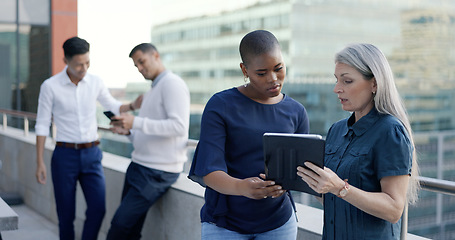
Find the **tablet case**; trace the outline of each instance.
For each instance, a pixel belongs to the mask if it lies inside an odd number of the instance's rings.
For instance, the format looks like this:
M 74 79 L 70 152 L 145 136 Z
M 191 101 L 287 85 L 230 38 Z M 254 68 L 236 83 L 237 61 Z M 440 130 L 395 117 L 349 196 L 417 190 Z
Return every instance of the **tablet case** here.
M 303 163 L 309 161 L 322 168 L 324 164 L 325 140 L 323 140 L 321 135 L 311 134 L 299 134 L 277 133 L 265 133 L 263 136 L 263 142 L 265 165 L 265 172 L 267 180 L 272 180 L 276 182 L 276 184 L 280 185 L 286 190 L 293 190 L 308 193 L 317 196 L 322 196 L 310 188 L 297 174 L 297 166 L 304 166 Z

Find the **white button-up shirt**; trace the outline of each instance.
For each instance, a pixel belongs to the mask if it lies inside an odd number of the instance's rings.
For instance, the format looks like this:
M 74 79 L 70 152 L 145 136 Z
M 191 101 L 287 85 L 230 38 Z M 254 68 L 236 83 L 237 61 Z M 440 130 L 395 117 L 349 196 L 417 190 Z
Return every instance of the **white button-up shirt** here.
M 56 140 L 64 142 L 79 143 L 91 142 L 98 139 L 96 115 L 96 101 L 99 101 L 104 108 L 111 111 L 118 116 L 119 108 L 123 104 L 113 98 L 99 77 L 87 73 L 85 77 L 76 85 L 72 83 L 66 71 L 67 66 L 63 71 L 44 81 L 41 85 L 38 104 L 37 118 L 35 128 L 36 135 L 41 136 L 48 136 L 52 118 L 57 128 L 57 133 Z

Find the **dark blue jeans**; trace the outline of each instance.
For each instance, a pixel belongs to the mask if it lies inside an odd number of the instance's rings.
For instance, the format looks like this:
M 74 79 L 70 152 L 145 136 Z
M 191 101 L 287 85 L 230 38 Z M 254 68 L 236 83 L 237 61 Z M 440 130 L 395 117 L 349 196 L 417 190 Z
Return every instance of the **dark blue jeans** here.
M 147 213 L 149 209 L 170 187 L 177 179 L 180 173 L 171 173 L 145 167 L 136 163 L 132 162 L 129 166 L 126 173 L 124 186 L 122 196 L 122 200 L 111 222 L 111 226 L 107 236 L 107 240 L 135 240 L 141 238 L 141 232 L 145 219 Z
M 76 191 L 77 181 L 79 181 L 81 187 L 87 204 L 86 217 L 82 234 L 82 240 L 97 240 L 99 230 L 106 211 L 105 196 L 105 180 L 103 170 L 101 163 L 102 155 L 102 151 L 97 147 L 76 150 L 57 146 L 53 153 L 51 164 L 52 179 L 54 187 L 54 192 L 59 223 L 59 232 L 61 240 L 73 240 L 75 236 L 73 223 L 75 218 L 76 198 Z

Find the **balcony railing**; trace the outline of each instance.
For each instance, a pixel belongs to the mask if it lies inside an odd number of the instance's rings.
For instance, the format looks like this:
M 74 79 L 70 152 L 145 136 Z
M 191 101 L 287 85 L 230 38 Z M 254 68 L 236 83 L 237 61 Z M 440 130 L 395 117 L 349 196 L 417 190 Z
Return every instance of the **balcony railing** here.
M 420 184 L 422 189 L 428 191 L 442 194 L 447 195 L 455 196 L 455 182 L 433 178 L 425 177 L 420 176 L 419 179 Z M 8 116 L 15 117 L 23 119 L 23 125 L 24 135 L 27 136 L 29 132 L 29 119 L 36 120 L 36 114 L 27 112 L 17 111 L 5 109 L 0 108 L 0 112 L 3 116 L 3 128 L 5 131 L 8 127 Z M 402 233 L 407 233 L 408 214 L 407 210 L 408 208 L 406 207 L 404 212 L 402 224 Z M 188 148 L 195 148 L 198 142 L 199 141 L 192 139 L 188 139 Z M 53 124 L 52 138 L 56 136 L 56 129 Z M 109 131 L 109 129 L 105 127 L 99 127 L 98 129 L 102 131 Z M 406 234 L 402 234 L 402 239 L 405 239 Z
M 444 180 L 425 177 L 420 176 L 419 179 L 420 184 L 424 190 L 440 193 L 448 195 L 452 195 L 455 196 L 455 182 L 451 181 Z

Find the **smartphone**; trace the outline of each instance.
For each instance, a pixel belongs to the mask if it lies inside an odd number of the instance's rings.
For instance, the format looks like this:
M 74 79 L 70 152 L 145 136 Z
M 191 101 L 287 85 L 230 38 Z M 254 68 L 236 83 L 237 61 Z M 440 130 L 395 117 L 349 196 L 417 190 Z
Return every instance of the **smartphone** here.
M 112 119 L 115 115 L 113 112 L 109 111 L 105 111 L 102 113 L 104 113 L 106 117 L 107 117 L 112 121 L 119 121 L 116 119 Z

